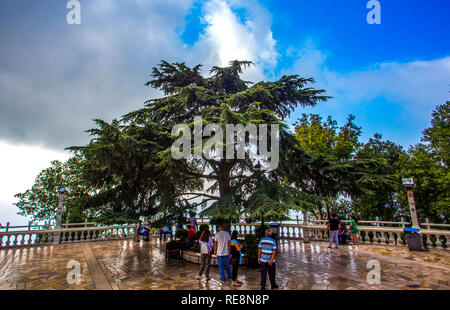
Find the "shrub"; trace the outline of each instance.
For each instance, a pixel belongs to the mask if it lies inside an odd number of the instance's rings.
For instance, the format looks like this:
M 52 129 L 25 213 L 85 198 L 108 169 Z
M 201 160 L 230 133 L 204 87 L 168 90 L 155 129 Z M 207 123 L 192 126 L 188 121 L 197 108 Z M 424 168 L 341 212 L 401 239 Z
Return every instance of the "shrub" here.
M 258 237 L 254 235 L 246 235 L 244 239 L 245 246 L 246 250 L 247 262 L 249 266 L 253 266 L 254 267 L 258 265 Z
M 259 238 L 264 237 L 265 233 L 265 229 L 266 230 L 270 228 L 270 226 L 266 224 L 265 223 L 263 227 L 263 225 L 259 225 L 256 227 L 255 228 L 255 234 L 257 238 Z
M 177 241 L 173 240 L 169 242 L 166 245 L 166 249 L 171 250 L 175 250 L 179 248 L 179 245 Z
M 175 236 L 177 239 L 184 240 L 187 238 L 189 233 L 188 230 L 184 229 L 178 229 L 175 234 Z

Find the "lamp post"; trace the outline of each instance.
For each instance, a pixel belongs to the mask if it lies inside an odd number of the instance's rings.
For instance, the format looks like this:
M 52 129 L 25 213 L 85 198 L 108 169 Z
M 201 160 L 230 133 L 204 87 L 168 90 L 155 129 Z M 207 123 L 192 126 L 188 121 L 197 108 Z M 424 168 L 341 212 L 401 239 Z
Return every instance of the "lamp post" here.
M 405 187 L 407 191 L 408 198 L 410 209 L 412 225 L 412 228 L 416 228 L 420 229 L 420 228 L 417 216 L 417 212 L 415 204 L 414 196 L 413 191 L 414 186 L 414 182 L 412 178 L 404 178 L 403 177 L 402 182 Z
M 66 189 L 63 187 L 61 187 L 58 191 L 59 193 L 58 208 L 56 222 L 56 228 L 59 229 L 61 228 L 62 214 L 63 202 L 65 195 Z
M 55 229 L 61 229 L 62 214 L 63 202 L 65 195 L 66 190 L 64 187 L 60 187 L 58 191 L 59 192 L 58 207 L 57 215 L 56 220 L 56 225 Z M 59 244 L 60 242 L 61 236 L 61 232 L 56 232 L 54 236 L 53 244 Z

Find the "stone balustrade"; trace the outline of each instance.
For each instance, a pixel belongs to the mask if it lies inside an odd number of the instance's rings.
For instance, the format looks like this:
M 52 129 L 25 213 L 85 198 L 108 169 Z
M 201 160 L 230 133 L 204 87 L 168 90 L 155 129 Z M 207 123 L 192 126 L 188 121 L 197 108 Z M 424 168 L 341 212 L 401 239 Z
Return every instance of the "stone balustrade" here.
M 136 225 L 121 225 L 119 226 L 111 226 L 89 227 L 74 228 L 52 229 L 18 231 L 0 232 L 0 248 L 5 248 L 54 244 L 60 244 L 80 242 L 106 240 L 113 240 L 131 238 L 135 237 Z
M 403 232 L 403 228 L 389 227 L 359 226 L 359 242 L 363 244 L 376 244 L 399 245 L 406 245 L 406 238 Z M 296 239 L 308 241 L 327 241 L 329 238 L 326 225 L 289 224 L 282 224 L 280 228 L 280 239 Z M 424 240 L 424 244 L 428 248 L 438 248 L 447 249 L 447 243 L 450 236 L 450 231 L 446 230 L 427 230 L 420 230 Z
M 107 226 L 52 229 L 30 230 L 0 232 L 0 248 L 4 248 L 53 244 L 61 244 L 78 242 L 135 238 L 137 232 L 136 225 L 119 225 L 115 226 Z M 406 245 L 406 240 L 402 227 L 359 226 L 359 243 L 366 244 Z M 282 223 L 279 229 L 279 239 L 290 239 L 308 241 L 326 241 L 330 239 L 325 225 L 304 223 L 292 224 Z M 447 249 L 447 243 L 450 236 L 450 230 L 441 230 L 423 229 L 421 231 L 426 247 Z M 254 234 L 258 223 L 234 223 L 231 228 L 237 231 L 241 237 L 247 234 Z M 151 235 L 158 236 L 160 230 L 152 228 Z M 215 233 L 215 225 L 209 225 L 212 232 Z

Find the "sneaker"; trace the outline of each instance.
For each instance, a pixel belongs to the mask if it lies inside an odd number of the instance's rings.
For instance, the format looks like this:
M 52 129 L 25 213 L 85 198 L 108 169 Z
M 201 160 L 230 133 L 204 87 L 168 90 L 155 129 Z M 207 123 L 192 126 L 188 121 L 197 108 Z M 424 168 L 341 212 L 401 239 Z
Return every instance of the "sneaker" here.
M 328 246 L 328 248 L 333 248 L 330 246 Z
M 202 279 L 201 278 L 200 274 L 199 276 L 198 274 L 195 278 L 198 280 Z
M 241 284 L 237 282 L 233 282 L 232 285 L 235 286 L 239 286 L 237 287 L 241 286 Z
M 340 248 L 336 246 L 335 248 L 338 249 Z
M 206 281 L 209 281 L 211 279 L 208 277 L 206 277 Z
M 276 289 L 280 287 L 277 285 L 275 285 L 270 288 L 272 289 Z

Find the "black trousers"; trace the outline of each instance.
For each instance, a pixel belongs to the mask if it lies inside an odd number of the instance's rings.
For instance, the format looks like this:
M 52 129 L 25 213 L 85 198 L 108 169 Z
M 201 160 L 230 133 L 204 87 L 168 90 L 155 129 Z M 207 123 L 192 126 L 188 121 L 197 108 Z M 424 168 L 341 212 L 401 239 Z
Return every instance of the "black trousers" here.
M 269 274 L 269 278 L 271 286 L 273 289 L 276 285 L 275 277 L 276 269 L 275 263 L 274 261 L 270 267 L 268 263 L 261 263 L 261 288 L 264 289 L 265 289 L 266 285 L 266 281 L 267 273 Z
M 201 276 L 206 266 L 206 271 L 205 275 L 208 279 L 209 277 L 209 273 L 211 261 L 211 258 L 212 256 L 208 254 L 201 254 L 201 269 L 200 267 L 199 275 Z
M 237 276 L 239 267 L 239 264 L 232 264 L 232 281 L 236 281 L 237 280 Z

